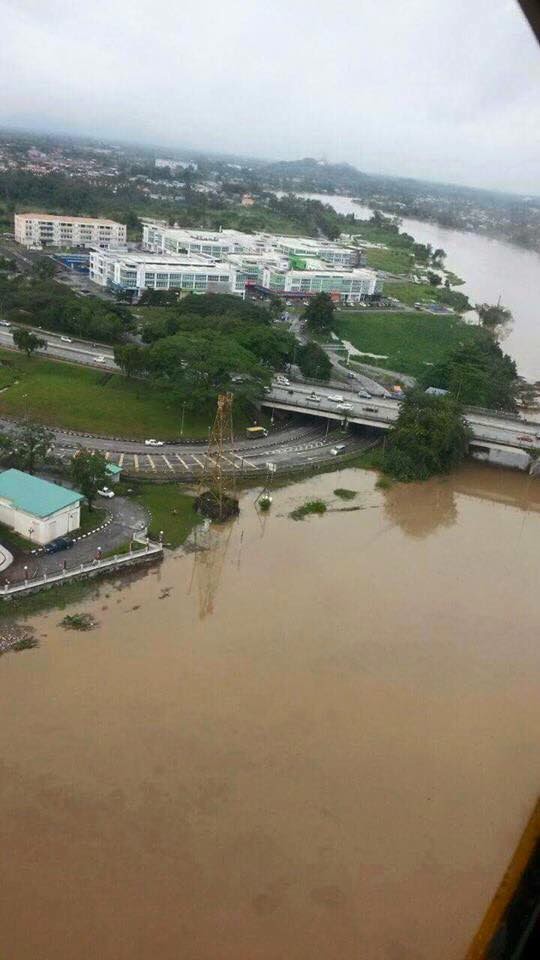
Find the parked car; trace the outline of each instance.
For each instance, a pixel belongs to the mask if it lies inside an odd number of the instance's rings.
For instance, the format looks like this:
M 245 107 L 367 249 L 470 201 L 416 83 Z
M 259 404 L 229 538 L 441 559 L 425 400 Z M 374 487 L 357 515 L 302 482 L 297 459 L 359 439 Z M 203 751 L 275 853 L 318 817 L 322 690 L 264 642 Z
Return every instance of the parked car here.
M 532 436 L 528 435 L 517 435 L 517 440 L 521 442 L 530 443 L 534 443 L 534 439 Z
M 104 486 L 104 487 L 98 490 L 97 492 L 99 496 L 110 499 L 110 498 L 114 498 L 115 494 L 111 489 L 106 486 Z
M 102 355 L 97 355 L 95 358 L 95 362 L 98 363 L 104 363 L 105 361 L 105 357 Z
M 374 413 L 378 412 L 379 407 L 373 406 L 364 406 L 363 405 L 362 410 L 366 412 Z
M 61 336 L 60 339 L 63 342 L 68 343 L 72 343 L 72 339 L 66 336 Z
M 321 396 L 313 392 L 309 394 L 308 399 L 311 402 L 320 403 L 321 401 Z
M 44 547 L 47 554 L 53 554 L 73 547 L 73 541 L 69 538 L 61 536 L 52 541 Z
M 282 375 L 276 375 L 275 380 L 276 384 L 289 386 L 290 382 L 288 378 Z
M 7 327 L 9 328 L 11 326 L 10 322 L 4 320 L 0 320 L 0 326 Z
M 334 394 L 328 396 L 328 400 L 329 400 L 336 403 L 342 403 L 344 402 L 344 398 L 342 395 Z
M 338 404 L 338 409 L 341 411 L 352 411 L 354 406 L 350 403 L 343 402 L 345 403 L 342 403 Z
M 152 438 L 144 440 L 146 446 L 159 447 L 163 446 L 165 442 Z
M 345 443 L 337 443 L 330 451 L 333 456 L 337 456 L 341 451 L 345 449 L 346 446 Z
M 358 390 L 358 395 L 360 398 L 367 399 L 371 399 L 371 394 L 368 392 L 364 390 L 360 390 L 359 392 Z

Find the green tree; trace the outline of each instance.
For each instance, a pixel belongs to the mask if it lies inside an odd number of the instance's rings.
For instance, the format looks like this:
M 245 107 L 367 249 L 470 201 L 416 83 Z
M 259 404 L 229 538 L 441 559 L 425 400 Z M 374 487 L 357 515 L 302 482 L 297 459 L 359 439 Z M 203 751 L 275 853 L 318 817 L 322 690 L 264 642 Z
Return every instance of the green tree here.
M 475 306 L 483 328 L 488 331 L 493 338 L 497 340 L 501 340 L 509 333 L 513 318 L 510 310 L 500 305 L 490 305 L 486 303 L 482 303 Z
M 56 266 L 53 260 L 49 257 L 40 257 L 33 262 L 32 269 L 32 273 L 34 277 L 44 280 L 47 279 L 51 279 L 56 274 Z
M 13 330 L 13 342 L 18 349 L 26 353 L 28 358 L 38 349 L 42 349 L 47 347 L 46 341 L 25 328 L 18 327 Z
M 428 270 L 427 273 L 427 277 L 430 285 L 435 286 L 440 286 L 442 282 L 440 275 Z
M 303 375 L 308 378 L 321 380 L 325 381 L 329 380 L 332 368 L 331 363 L 326 353 L 320 345 L 312 341 L 310 341 L 304 345 L 300 346 L 297 352 L 297 362 Z
M 114 360 L 128 378 L 141 374 L 146 369 L 147 361 L 147 350 L 136 344 L 132 343 L 114 347 Z
M 73 457 L 71 463 L 71 476 L 77 488 L 87 499 L 89 510 L 93 510 L 93 503 L 98 491 L 106 482 L 108 478 L 107 467 L 107 460 L 101 452 L 92 452 L 85 448 L 80 447 Z
M 422 377 L 423 386 L 436 386 L 450 391 L 457 400 L 466 405 L 511 411 L 515 410 L 520 384 L 515 363 L 509 355 L 503 353 L 499 345 L 487 331 L 479 329 L 474 339 L 455 349 L 442 361 L 427 370 Z
M 26 422 L 8 437 L 8 445 L 9 459 L 13 466 L 31 474 L 41 465 L 52 461 L 52 445 L 54 437 L 53 432 L 40 424 Z
M 302 316 L 313 330 L 320 332 L 328 332 L 332 329 L 334 321 L 334 303 L 328 293 L 321 292 L 313 298 L 305 309 Z
M 425 480 L 434 475 L 448 473 L 462 462 L 468 450 L 469 430 L 463 418 L 461 405 L 451 396 L 431 396 L 418 388 L 408 392 L 401 406 L 396 425 L 390 432 L 383 460 L 384 471 L 403 481 Z

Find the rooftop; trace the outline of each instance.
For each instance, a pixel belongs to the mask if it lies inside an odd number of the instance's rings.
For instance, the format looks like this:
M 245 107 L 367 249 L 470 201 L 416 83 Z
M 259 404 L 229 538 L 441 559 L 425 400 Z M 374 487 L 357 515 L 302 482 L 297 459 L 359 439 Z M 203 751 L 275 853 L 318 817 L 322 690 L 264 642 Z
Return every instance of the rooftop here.
M 14 215 L 17 217 L 30 218 L 34 219 L 58 221 L 64 222 L 87 223 L 93 224 L 98 223 L 108 225 L 125 226 L 119 222 L 104 218 L 85 217 L 73 216 L 67 214 L 61 215 L 51 214 L 43 212 L 19 212 Z
M 79 493 L 15 469 L 9 469 L 0 474 L 0 499 L 7 500 L 14 508 L 37 517 L 47 517 L 66 507 L 74 505 L 82 500 L 83 496 Z

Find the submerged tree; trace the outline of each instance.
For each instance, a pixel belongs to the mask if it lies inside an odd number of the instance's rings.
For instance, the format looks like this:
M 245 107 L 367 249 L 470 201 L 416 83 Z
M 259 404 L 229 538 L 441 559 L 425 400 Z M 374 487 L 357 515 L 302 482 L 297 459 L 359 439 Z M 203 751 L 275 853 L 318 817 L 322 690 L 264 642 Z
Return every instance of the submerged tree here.
M 447 473 L 462 462 L 467 452 L 470 433 L 462 415 L 462 409 L 457 400 L 450 395 L 444 396 L 428 395 L 418 388 L 408 392 L 402 404 L 396 425 L 390 432 L 383 460 L 385 472 L 403 481 L 425 480 L 434 475 Z

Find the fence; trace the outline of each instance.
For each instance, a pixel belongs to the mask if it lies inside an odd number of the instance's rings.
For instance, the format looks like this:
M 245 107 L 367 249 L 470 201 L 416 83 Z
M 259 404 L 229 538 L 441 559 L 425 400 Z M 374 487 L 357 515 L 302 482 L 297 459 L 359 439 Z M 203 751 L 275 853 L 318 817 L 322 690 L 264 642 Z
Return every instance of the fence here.
M 7 582 L 0 590 L 0 598 L 6 599 L 58 585 L 80 578 L 90 578 L 128 566 L 157 559 L 163 552 L 163 547 L 161 543 L 152 543 L 148 539 L 140 549 L 130 549 L 127 553 L 119 554 L 103 559 L 81 564 L 69 570 L 65 569 L 53 574 L 44 573 L 41 577 L 32 580 L 28 579 L 14 584 Z

